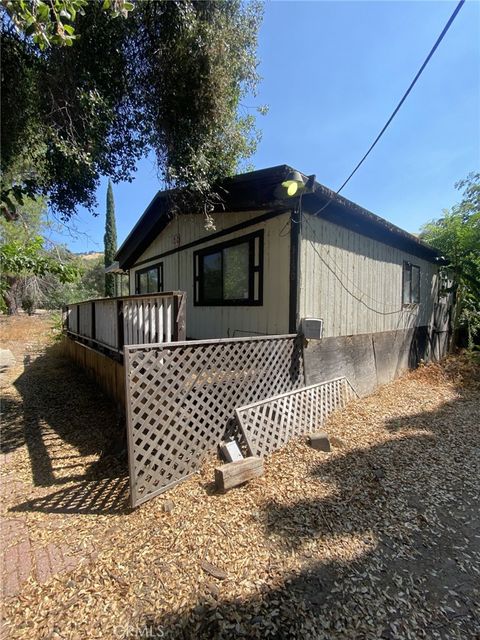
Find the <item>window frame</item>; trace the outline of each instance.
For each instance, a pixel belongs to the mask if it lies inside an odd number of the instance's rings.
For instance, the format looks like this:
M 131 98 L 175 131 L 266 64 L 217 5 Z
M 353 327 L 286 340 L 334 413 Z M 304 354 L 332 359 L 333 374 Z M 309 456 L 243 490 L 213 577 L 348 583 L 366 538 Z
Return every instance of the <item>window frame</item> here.
M 148 266 L 144 268 L 135 271 L 135 295 L 151 295 L 156 293 L 160 293 L 164 291 L 163 270 L 163 262 L 159 262 Z M 154 270 L 155 268 L 157 271 L 158 291 L 154 292 L 140 293 L 140 276 L 145 273 Z
M 402 269 L 402 303 L 404 306 L 419 305 L 421 301 L 421 269 L 420 265 L 411 263 L 411 262 L 404 259 Z M 415 288 L 413 279 L 415 269 L 418 273 L 418 300 L 413 300 L 413 293 Z M 409 283 L 408 300 L 405 300 L 405 296 L 406 274 L 409 273 Z
M 264 230 L 257 231 L 228 241 L 215 244 L 194 252 L 193 257 L 194 283 L 194 306 L 263 306 L 264 252 Z M 243 299 L 229 300 L 224 300 L 223 283 L 224 274 L 223 263 L 223 250 L 238 245 L 248 243 L 248 298 Z M 215 299 L 206 297 L 204 289 L 203 272 L 203 257 L 217 253 L 221 253 L 222 299 Z M 255 277 L 258 273 L 258 288 L 257 297 L 255 297 Z M 257 262 L 255 258 L 255 244 L 258 239 L 258 253 Z

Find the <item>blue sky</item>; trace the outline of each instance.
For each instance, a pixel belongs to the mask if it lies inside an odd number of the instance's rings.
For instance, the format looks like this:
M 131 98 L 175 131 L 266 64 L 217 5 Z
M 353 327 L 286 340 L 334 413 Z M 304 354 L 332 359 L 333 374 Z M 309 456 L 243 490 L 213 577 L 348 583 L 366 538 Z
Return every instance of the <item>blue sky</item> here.
M 263 136 L 252 162 L 256 169 L 287 163 L 307 174 L 316 173 L 318 181 L 333 189 L 337 189 L 365 152 L 397 104 L 456 6 L 456 2 L 277 1 L 267 3 L 259 40 L 260 73 L 263 77 L 257 97 L 245 101 L 249 105 L 269 104 L 269 115 L 257 118 Z M 373 152 L 342 192 L 345 196 L 412 233 L 460 199 L 453 183 L 480 167 L 480 3 L 474 0 L 467 1 L 409 97 Z M 140 162 L 134 182 L 114 185 L 119 244 L 124 239 L 160 186 L 152 157 Z M 98 218 L 80 209 L 76 224 L 81 233 L 77 239 L 65 236 L 63 240 L 73 251 L 102 250 L 106 189 L 104 180 L 98 192 Z

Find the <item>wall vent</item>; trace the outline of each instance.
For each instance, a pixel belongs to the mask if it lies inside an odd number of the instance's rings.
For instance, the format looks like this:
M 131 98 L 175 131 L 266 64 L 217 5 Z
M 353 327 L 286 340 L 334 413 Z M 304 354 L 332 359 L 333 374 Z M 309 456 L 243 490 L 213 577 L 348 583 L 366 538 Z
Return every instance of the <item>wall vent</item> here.
M 310 339 L 319 340 L 323 337 L 323 319 L 310 317 L 306 317 L 302 319 L 301 325 L 303 334 L 306 339 Z

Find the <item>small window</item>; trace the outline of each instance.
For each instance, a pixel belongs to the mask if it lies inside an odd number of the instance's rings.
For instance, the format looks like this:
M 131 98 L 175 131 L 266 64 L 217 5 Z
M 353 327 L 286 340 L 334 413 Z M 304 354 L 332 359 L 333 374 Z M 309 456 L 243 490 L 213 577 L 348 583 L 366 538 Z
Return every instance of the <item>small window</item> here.
M 194 254 L 195 304 L 200 305 L 261 305 L 263 290 L 263 231 L 199 251 Z
M 403 264 L 403 304 L 418 304 L 420 301 L 420 267 L 405 261 Z
M 136 271 L 135 276 L 135 290 L 136 294 L 158 293 L 163 291 L 163 262 L 140 270 Z

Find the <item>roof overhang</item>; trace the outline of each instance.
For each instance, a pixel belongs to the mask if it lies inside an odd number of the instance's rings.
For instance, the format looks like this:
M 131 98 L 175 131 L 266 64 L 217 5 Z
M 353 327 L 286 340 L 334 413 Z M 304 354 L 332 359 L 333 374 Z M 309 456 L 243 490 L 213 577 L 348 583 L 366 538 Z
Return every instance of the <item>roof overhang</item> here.
M 302 211 L 319 216 L 338 225 L 348 228 L 356 232 L 430 261 L 438 263 L 441 259 L 438 252 L 418 238 L 329 189 L 315 181 L 313 188 L 302 196 Z M 238 175 L 224 180 L 216 186 L 216 191 L 221 195 L 223 202 L 215 208 L 214 212 L 263 211 L 283 211 L 298 206 L 298 195 L 291 197 L 279 197 L 279 186 L 294 169 L 286 164 L 273 167 Z M 154 238 L 158 236 L 174 217 L 172 203 L 176 192 L 167 190 L 158 192 L 117 252 L 116 256 L 121 270 L 129 269 L 138 259 L 151 243 Z
M 313 214 L 365 236 L 429 261 L 443 264 L 444 260 L 438 251 L 417 237 L 353 202 L 337 194 L 323 185 L 315 182 L 313 192 L 302 196 L 302 211 Z

